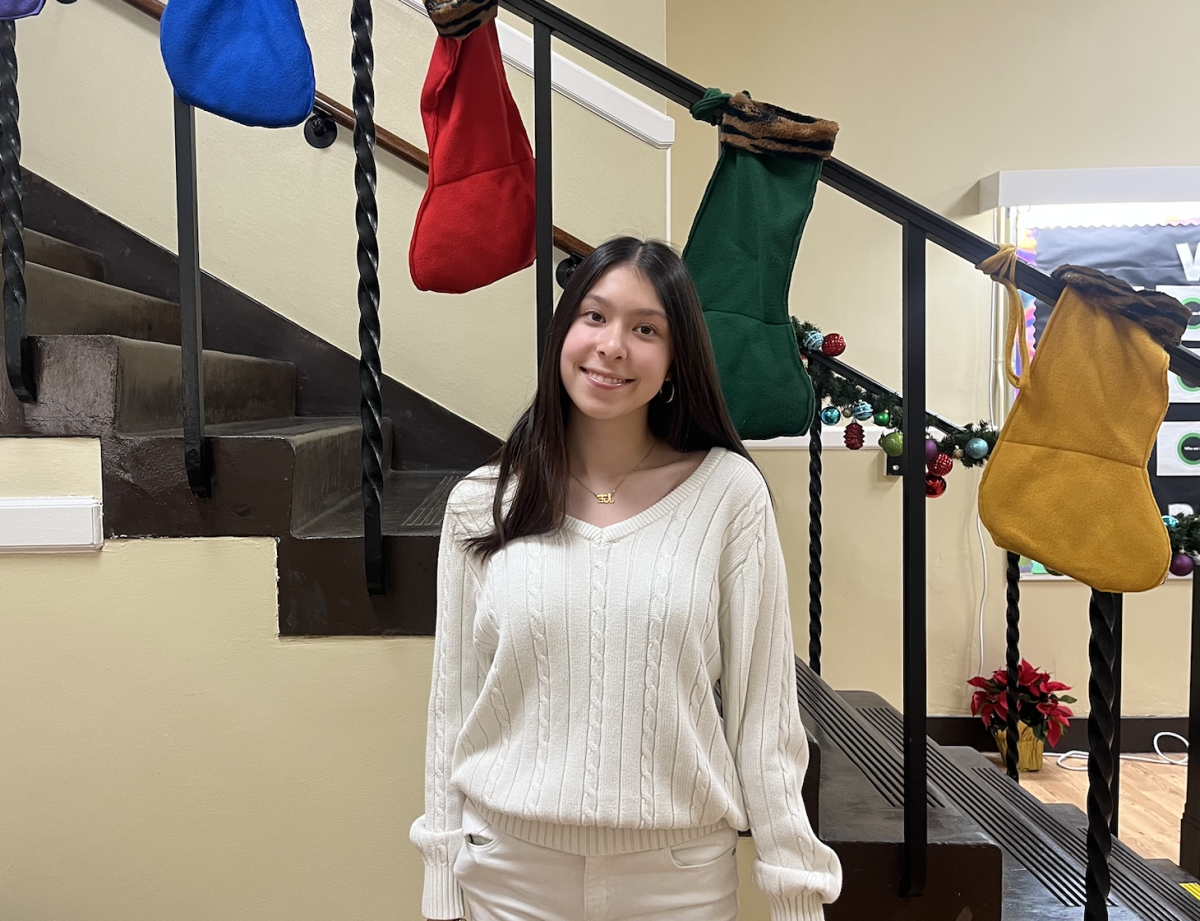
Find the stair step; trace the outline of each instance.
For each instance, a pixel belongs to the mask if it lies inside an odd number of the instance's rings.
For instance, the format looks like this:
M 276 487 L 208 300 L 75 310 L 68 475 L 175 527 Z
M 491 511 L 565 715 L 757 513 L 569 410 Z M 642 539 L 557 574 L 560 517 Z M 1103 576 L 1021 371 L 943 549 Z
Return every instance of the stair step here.
M 469 471 L 435 470 L 401 470 L 389 472 L 385 478 L 382 496 L 383 510 L 383 534 L 393 536 L 439 536 L 447 500 L 452 487 Z M 307 539 L 320 538 L 361 538 L 364 532 L 362 497 L 357 493 L 295 532 L 295 536 Z
M 23 423 L 0 417 L 0 431 L 9 434 L 101 437 L 113 433 L 133 434 L 178 430 L 182 425 L 182 394 L 181 348 L 163 343 L 115 336 L 47 336 L 33 339 L 34 366 L 38 389 L 38 402 L 16 406 L 8 402 L 0 412 L 21 414 Z M 206 422 L 213 424 L 289 417 L 295 413 L 296 372 L 290 363 L 213 351 L 204 351 Z
M 929 778 L 954 806 L 975 821 L 1005 851 L 1005 855 L 1035 878 L 1059 905 L 1054 909 L 1078 913 L 1085 903 L 1086 846 L 1083 831 L 1072 827 L 975 750 L 966 748 L 943 748 L 929 739 L 927 746 Z M 1186 903 L 1190 896 L 1177 886 L 1173 890 L 1138 857 L 1117 841 L 1113 842 L 1111 919 L 1138 918 L 1147 921 L 1200 921 L 1200 902 Z M 899 746 L 903 737 L 903 716 L 879 696 L 868 692 L 841 692 L 841 696 L 893 746 Z M 1028 894 L 1005 890 L 1005 917 L 1026 917 Z M 1006 870 L 1006 884 L 1012 877 Z
M 23 232 L 27 264 L 32 263 L 98 281 L 104 281 L 104 266 L 103 257 L 92 251 L 38 232 L 27 229 Z
M 180 343 L 180 314 L 178 305 L 54 268 L 27 262 L 25 275 L 28 301 L 27 316 L 27 333 L 32 336 L 79 335 L 106 335 L 176 344 Z
M 860 717 L 856 710 L 797 658 L 797 693 L 806 724 L 819 741 L 821 752 L 820 835 L 841 857 L 844 879 L 840 900 L 825 909 L 829 921 L 887 918 L 899 921 L 954 921 L 969 917 L 977 921 L 1002 921 L 1003 861 L 1001 850 L 932 783 L 927 792 L 928 870 L 924 895 L 919 899 L 901 897 L 899 882 L 904 836 L 903 777 L 901 752 Z

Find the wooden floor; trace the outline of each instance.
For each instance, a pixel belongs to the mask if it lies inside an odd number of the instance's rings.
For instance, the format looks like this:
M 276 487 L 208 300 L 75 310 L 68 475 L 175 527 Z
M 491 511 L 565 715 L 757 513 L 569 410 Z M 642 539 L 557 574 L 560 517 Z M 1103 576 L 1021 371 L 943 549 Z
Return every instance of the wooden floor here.
M 1180 821 L 1185 802 L 1186 767 L 1124 760 L 1121 764 L 1120 786 L 1119 837 L 1127 845 L 1146 859 L 1167 859 L 1178 864 Z M 1021 774 L 1020 783 L 1030 792 L 1046 803 L 1071 803 L 1086 812 L 1087 772 L 1069 770 L 1057 764 L 1057 755 L 1047 752 L 1041 772 Z M 1064 762 L 1073 767 L 1086 767 L 1086 761 L 1081 758 Z

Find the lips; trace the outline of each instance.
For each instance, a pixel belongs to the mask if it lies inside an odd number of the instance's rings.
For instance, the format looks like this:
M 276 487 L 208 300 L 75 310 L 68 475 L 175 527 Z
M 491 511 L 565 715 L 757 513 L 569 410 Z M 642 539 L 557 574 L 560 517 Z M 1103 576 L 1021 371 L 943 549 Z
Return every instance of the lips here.
M 583 372 L 592 382 L 609 386 L 618 386 L 632 382 L 632 379 L 628 379 L 606 375 L 600 372 L 585 368 L 580 368 Z

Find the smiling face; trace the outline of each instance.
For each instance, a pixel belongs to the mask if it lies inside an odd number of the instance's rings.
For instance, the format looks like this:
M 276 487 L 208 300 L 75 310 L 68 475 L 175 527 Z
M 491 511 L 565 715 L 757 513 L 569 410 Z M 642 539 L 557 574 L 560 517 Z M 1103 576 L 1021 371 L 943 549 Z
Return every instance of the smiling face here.
M 596 420 L 615 420 L 636 412 L 645 412 L 648 403 L 661 389 L 671 366 L 672 350 L 666 314 L 653 285 L 632 266 L 623 264 L 613 267 L 600 276 L 582 300 L 564 342 L 560 359 L 560 373 L 566 393 L 577 410 Z

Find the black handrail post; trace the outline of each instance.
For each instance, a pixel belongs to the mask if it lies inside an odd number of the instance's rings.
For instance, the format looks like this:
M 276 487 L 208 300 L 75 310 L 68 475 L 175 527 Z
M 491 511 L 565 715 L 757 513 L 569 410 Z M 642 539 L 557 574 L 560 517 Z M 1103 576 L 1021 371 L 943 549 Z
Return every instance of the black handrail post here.
M 815 410 L 810 430 L 809 471 L 809 637 L 809 666 L 815 674 L 821 675 L 822 635 L 822 519 L 822 428 L 821 411 L 822 395 L 818 389 L 815 393 Z
M 1116 653 L 1114 632 L 1116 621 L 1116 603 L 1113 595 L 1093 589 L 1089 609 L 1090 626 L 1089 655 L 1091 671 L 1088 688 L 1089 698 L 1088 737 L 1089 741 L 1087 811 L 1087 849 L 1085 921 L 1107 921 L 1109 916 L 1107 901 L 1111 886 L 1110 865 L 1113 805 L 1113 705 L 1115 696 L 1114 667 Z
M 553 219 L 553 164 L 551 27 L 539 18 L 534 23 L 534 67 L 536 198 L 536 265 L 537 361 L 540 368 L 554 308 Z
M 0 22 L 0 197 L 3 207 L 0 219 L 4 281 L 3 302 L 3 323 L 7 377 L 16 396 L 24 403 L 37 400 L 30 341 L 26 332 L 27 293 L 24 275 L 25 265 L 23 234 L 22 176 L 20 171 L 21 139 L 19 129 L 19 99 L 17 89 L 16 22 L 8 20 Z
M 1123 594 L 1112 594 L 1113 612 L 1114 655 L 1113 666 L 1113 736 L 1111 748 L 1112 764 L 1112 779 L 1110 785 L 1112 800 L 1112 813 L 1110 821 L 1110 829 L 1114 837 L 1119 835 L 1120 787 L 1122 739 L 1121 724 L 1123 640 Z
M 926 722 L 927 694 L 926 607 L 926 507 L 925 481 L 926 329 L 926 236 L 919 228 L 906 223 L 903 228 L 902 278 L 903 290 L 903 441 L 905 448 L 901 463 L 903 475 L 903 609 L 904 837 L 901 895 L 916 896 L 922 895 L 926 880 L 928 836 Z
M 1018 696 L 1020 654 L 1019 609 L 1020 585 L 1019 555 L 1008 550 L 1006 557 L 1006 655 L 1007 677 L 1006 701 L 1007 711 L 1006 734 L 1006 769 L 1010 778 L 1019 782 L 1018 752 L 1019 733 L 1018 718 L 1019 701 Z
M 1194 877 L 1200 877 L 1200 757 L 1193 758 L 1189 757 L 1187 765 L 1187 794 L 1180 826 L 1180 854 L 1179 867 Z M 1200 577 L 1193 576 L 1192 585 L 1189 706 L 1187 737 L 1192 740 L 1200 739 Z
M 198 212 L 197 166 L 194 108 L 174 96 L 174 119 L 178 248 L 180 284 L 181 357 L 182 365 L 184 452 L 186 474 L 192 493 L 201 499 L 211 496 L 211 456 L 205 436 L 204 371 Z
M 377 239 L 378 215 L 376 197 L 376 183 L 372 29 L 373 20 L 370 0 L 353 0 L 351 14 L 352 49 L 351 67 L 354 80 L 352 102 L 355 121 L 353 144 L 355 156 L 354 180 L 357 199 L 355 217 L 358 240 L 357 250 L 360 364 L 359 371 L 361 392 L 360 411 L 362 426 L 361 453 L 363 466 L 362 493 L 364 512 L 364 550 L 367 587 L 371 595 L 383 595 L 386 591 L 382 528 L 383 454 L 379 302 L 380 292 L 378 276 L 379 254 Z

